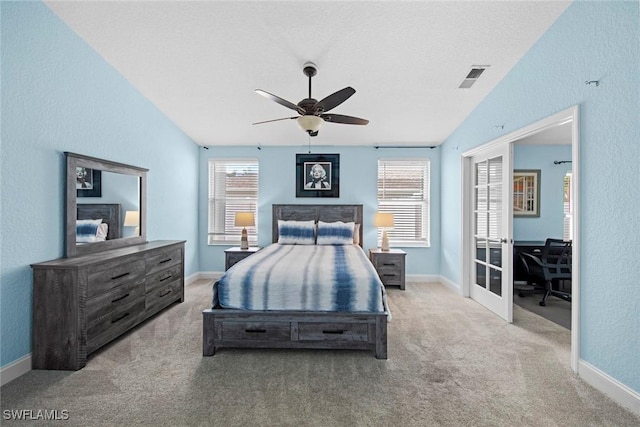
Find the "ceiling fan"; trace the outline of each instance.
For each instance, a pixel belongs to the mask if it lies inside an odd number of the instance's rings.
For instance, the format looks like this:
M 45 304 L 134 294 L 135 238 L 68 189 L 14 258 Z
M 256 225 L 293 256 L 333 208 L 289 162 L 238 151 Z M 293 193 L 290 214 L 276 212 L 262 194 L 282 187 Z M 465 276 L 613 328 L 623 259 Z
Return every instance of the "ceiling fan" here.
M 335 123 L 359 125 L 367 125 L 369 121 L 365 119 L 344 115 L 328 113 L 331 110 L 341 104 L 354 94 L 356 90 L 351 87 L 347 87 L 332 94 L 319 101 L 313 98 L 311 94 L 311 78 L 317 74 L 317 69 L 314 63 L 308 62 L 303 65 L 303 73 L 309 78 L 309 97 L 300 101 L 297 105 L 293 103 L 260 89 L 254 90 L 259 94 L 297 112 L 299 116 L 288 117 L 277 119 L 264 121 L 253 123 L 253 125 L 291 119 L 296 119 L 300 127 L 311 136 L 317 136 L 319 128 L 325 121 Z

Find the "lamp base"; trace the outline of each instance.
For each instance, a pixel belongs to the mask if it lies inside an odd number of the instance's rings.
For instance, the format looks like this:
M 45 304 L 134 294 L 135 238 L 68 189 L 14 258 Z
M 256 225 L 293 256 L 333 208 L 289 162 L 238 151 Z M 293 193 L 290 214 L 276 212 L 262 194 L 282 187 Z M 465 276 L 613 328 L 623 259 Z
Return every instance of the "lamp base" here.
M 249 249 L 247 232 L 246 228 L 243 228 L 241 236 L 241 240 L 240 249 L 243 250 L 247 250 Z
M 383 230 L 381 246 L 381 250 L 384 251 L 390 251 L 389 242 L 388 236 L 386 230 Z

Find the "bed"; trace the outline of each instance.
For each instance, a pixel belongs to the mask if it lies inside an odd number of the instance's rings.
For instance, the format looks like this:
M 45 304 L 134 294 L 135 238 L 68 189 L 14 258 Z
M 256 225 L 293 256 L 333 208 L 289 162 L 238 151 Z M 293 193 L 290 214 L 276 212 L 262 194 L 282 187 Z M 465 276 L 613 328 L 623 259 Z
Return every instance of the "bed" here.
M 272 205 L 272 244 L 235 265 L 213 286 L 212 308 L 203 311 L 203 356 L 213 356 L 218 349 L 225 347 L 259 348 L 336 349 L 371 350 L 378 359 L 387 359 L 387 322 L 389 313 L 384 295 L 386 291 L 362 249 L 362 227 L 356 227 L 355 243 L 343 248 L 326 248 L 321 250 L 338 253 L 345 252 L 363 267 L 365 278 L 353 278 L 342 276 L 345 268 L 329 267 L 338 272 L 326 278 L 328 289 L 335 289 L 355 295 L 361 292 L 345 290 L 346 282 L 364 286 L 369 295 L 361 302 L 351 302 L 345 305 L 334 301 L 334 306 L 321 306 L 318 300 L 325 299 L 322 295 L 310 304 L 307 298 L 301 298 L 304 302 L 292 297 L 278 305 L 261 306 L 262 294 L 252 302 L 238 308 L 222 308 L 233 303 L 234 298 L 229 294 L 240 288 L 231 286 L 225 291 L 221 283 L 227 281 L 232 284 L 234 275 L 240 275 L 242 270 L 254 272 L 253 267 L 262 258 L 271 258 L 269 270 L 284 272 L 283 263 L 278 264 L 277 259 L 285 252 L 294 252 L 294 244 L 279 249 L 279 221 L 310 221 L 328 223 L 340 222 L 362 224 L 362 205 Z M 281 284 L 286 288 L 303 285 L 300 273 L 293 272 L 293 276 L 278 276 L 269 286 L 274 287 Z M 309 258 L 308 252 L 320 250 L 311 246 L 306 248 L 308 254 L 301 256 Z M 269 299 L 278 300 L 273 295 L 269 294 Z
M 111 240 L 121 238 L 121 204 L 77 204 L 77 221 L 88 220 L 86 221 L 102 219 L 101 222 L 107 226 L 106 235 L 102 240 Z M 76 242 L 79 243 L 91 243 L 99 240 L 91 240 L 83 242 L 80 241 L 77 235 Z

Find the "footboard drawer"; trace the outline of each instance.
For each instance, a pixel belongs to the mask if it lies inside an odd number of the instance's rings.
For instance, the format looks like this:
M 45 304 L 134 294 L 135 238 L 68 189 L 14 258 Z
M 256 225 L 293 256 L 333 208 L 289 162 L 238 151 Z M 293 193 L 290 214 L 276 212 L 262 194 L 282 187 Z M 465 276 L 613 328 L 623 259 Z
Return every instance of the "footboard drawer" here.
M 225 321 L 222 324 L 222 339 L 225 341 L 245 340 L 268 341 L 289 341 L 291 338 L 291 327 L 289 322 L 247 322 Z
M 324 323 L 300 322 L 298 325 L 298 341 L 335 341 L 366 342 L 370 339 L 368 335 L 369 325 L 366 323 Z

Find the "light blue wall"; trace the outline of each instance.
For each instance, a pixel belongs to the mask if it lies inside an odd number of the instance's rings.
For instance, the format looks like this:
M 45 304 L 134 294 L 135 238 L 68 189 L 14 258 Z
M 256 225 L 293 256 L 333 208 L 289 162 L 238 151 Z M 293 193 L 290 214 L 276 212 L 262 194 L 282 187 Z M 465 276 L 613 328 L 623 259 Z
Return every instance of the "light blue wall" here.
M 640 103 L 639 2 L 573 2 L 568 8 L 492 92 L 483 101 L 445 143 L 442 149 L 441 206 L 442 241 L 441 273 L 454 282 L 460 283 L 461 188 L 460 179 L 460 154 L 465 151 L 575 105 L 580 105 L 580 230 L 581 245 L 580 260 L 581 294 L 580 355 L 582 359 L 635 391 L 640 393 L 640 315 L 640 288 L 638 284 L 637 257 L 640 246 L 640 224 L 636 218 L 640 203 L 637 190 L 640 186 Z M 585 80 L 600 80 L 599 86 L 585 84 Z M 503 130 L 495 126 L 504 124 Z
M 32 263 L 55 259 L 64 255 L 64 150 L 148 168 L 148 239 L 187 239 L 186 274 L 198 272 L 197 247 L 198 147 L 192 141 L 40 2 L 1 2 L 2 77 L 1 96 L 2 120 L 1 124 L 0 267 L 1 367 L 28 354 L 31 349 Z
M 431 159 L 431 248 L 403 248 L 407 253 L 407 274 L 438 274 L 440 238 L 439 223 L 439 205 L 440 173 L 438 149 L 376 149 L 372 147 L 312 147 L 312 153 L 340 153 L 340 197 L 333 199 L 295 198 L 296 153 L 308 153 L 308 147 L 286 146 L 288 147 L 263 147 L 260 151 L 255 147 L 212 147 L 208 150 L 202 149 L 200 159 L 200 202 L 199 211 L 201 236 L 200 243 L 200 267 L 202 271 L 224 271 L 224 250 L 230 246 L 209 246 L 205 238 L 207 231 L 208 201 L 208 158 L 257 158 L 259 162 L 259 177 L 258 245 L 265 246 L 271 242 L 271 205 L 285 203 L 330 203 L 363 204 L 363 246 L 365 250 L 376 247 L 376 230 L 373 226 L 373 217 L 377 207 L 377 162 L 379 158 L 405 158 L 426 157 Z
M 552 162 L 556 160 L 571 160 L 571 145 L 521 145 L 515 144 L 513 152 L 513 163 L 514 169 L 522 169 L 526 170 L 535 169 L 540 169 L 540 217 L 513 217 L 513 236 L 515 241 L 543 241 L 547 238 L 563 238 L 563 222 L 564 218 L 563 205 L 563 182 L 566 172 L 571 171 L 571 163 L 557 165 Z

